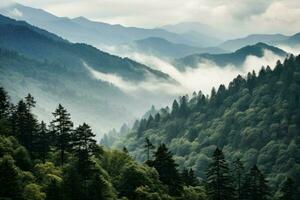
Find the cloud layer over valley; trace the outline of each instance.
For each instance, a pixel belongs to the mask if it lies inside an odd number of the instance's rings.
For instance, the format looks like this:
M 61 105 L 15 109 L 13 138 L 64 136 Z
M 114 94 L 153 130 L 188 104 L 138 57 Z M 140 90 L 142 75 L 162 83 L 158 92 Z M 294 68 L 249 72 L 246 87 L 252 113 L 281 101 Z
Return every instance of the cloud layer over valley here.
M 263 57 L 247 56 L 242 66 L 226 65 L 228 66 L 222 67 L 209 60 L 199 63 L 197 68 L 186 66 L 184 71 L 180 71 L 174 66 L 170 60 L 159 58 L 155 56 L 132 51 L 122 52 L 118 52 L 116 48 L 110 47 L 110 48 L 105 49 L 111 53 L 130 58 L 146 65 L 154 69 L 159 70 L 167 74 L 177 82 L 177 84 L 170 84 L 164 85 L 157 81 L 149 79 L 145 82 L 138 84 L 134 86 L 133 84 L 128 82 L 121 84 L 120 89 L 126 91 L 131 90 L 135 87 L 141 89 L 150 89 L 146 86 L 154 85 L 152 87 L 158 92 L 163 92 L 175 96 L 186 94 L 191 94 L 192 92 L 201 90 L 204 94 L 210 94 L 212 87 L 217 87 L 221 84 L 228 85 L 230 81 L 238 75 L 245 76 L 249 72 L 254 70 L 257 72 L 264 66 L 269 65 L 272 69 L 278 60 L 282 60 L 285 58 L 274 54 L 271 51 L 265 50 Z M 98 76 L 100 79 L 108 81 L 117 86 L 121 83 L 116 77 L 110 77 L 112 78 L 107 80 L 108 76 L 102 78 Z

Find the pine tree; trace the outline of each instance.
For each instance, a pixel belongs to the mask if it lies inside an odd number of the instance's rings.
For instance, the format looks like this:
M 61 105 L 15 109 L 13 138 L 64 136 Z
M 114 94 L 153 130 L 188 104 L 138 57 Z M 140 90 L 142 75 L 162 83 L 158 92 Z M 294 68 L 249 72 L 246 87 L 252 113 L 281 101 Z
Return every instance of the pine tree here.
M 182 183 L 179 173 L 177 169 L 177 165 L 174 160 L 172 154 L 168 149 L 165 144 L 161 144 L 163 145 L 160 145 L 155 153 L 155 158 L 153 162 L 153 167 L 157 170 L 159 174 L 159 178 L 162 182 L 163 183 L 167 185 L 169 189 L 171 195 L 175 196 L 179 196 L 183 190 Z
M 83 123 L 83 124 L 76 128 L 74 132 L 72 147 L 72 150 L 75 156 L 77 157 L 78 161 L 78 165 L 79 169 L 78 170 L 84 178 L 86 180 L 90 174 L 92 164 L 91 157 L 92 156 L 96 153 L 97 146 L 96 141 L 94 138 L 96 136 L 92 131 L 90 127 L 90 126 L 85 123 Z
M 210 199 L 213 200 L 231 200 L 233 197 L 233 192 L 232 183 L 228 166 L 223 153 L 218 147 L 213 154 L 212 162 L 209 166 L 208 170 L 207 171 L 207 193 Z
M 180 102 L 179 113 L 181 117 L 185 117 L 188 113 L 188 104 L 187 106 L 188 102 L 188 98 L 187 96 L 183 96 L 180 100 Z
M 9 113 L 10 104 L 9 99 L 9 97 L 7 93 L 2 86 L 1 88 L 0 86 L 0 120 L 4 118 L 7 118 Z
M 29 110 L 30 113 L 32 109 L 33 108 L 34 108 L 36 104 L 36 101 L 35 101 L 33 96 L 31 96 L 30 92 L 25 98 L 26 105 L 28 110 Z
M 187 186 L 195 186 L 199 185 L 199 182 L 192 169 L 188 170 L 189 169 L 184 168 L 181 174 L 181 178 L 183 183 Z
M 30 109 L 27 105 L 27 103 L 22 100 L 20 101 L 19 101 L 16 109 L 15 112 L 12 116 L 12 123 L 14 134 L 20 142 L 23 145 L 30 151 L 34 150 L 33 149 L 33 142 L 35 135 L 37 131 L 37 120 L 36 120 L 34 115 L 31 113 Z
M 92 130 L 88 124 L 84 123 L 83 124 L 79 126 L 75 129 L 73 137 L 72 150 L 77 159 L 76 165 L 77 169 L 76 169 L 80 176 L 82 180 L 83 194 L 85 200 L 88 196 L 87 192 L 88 188 L 88 181 L 90 178 L 94 169 L 94 166 L 92 161 L 91 158 L 96 152 L 97 147 L 96 140 L 93 138 L 96 136 L 92 131 Z
M 179 111 L 179 105 L 177 101 L 175 100 L 174 100 L 172 105 L 172 109 L 171 114 L 173 117 L 178 115 Z
M 50 151 L 50 147 L 51 143 L 50 133 L 46 126 L 46 125 L 43 120 L 39 125 L 38 128 L 37 133 L 34 140 L 34 151 L 43 162 L 45 162 L 47 153 Z
M 243 188 L 242 197 L 242 199 L 247 200 L 264 200 L 268 199 L 269 193 L 269 188 L 267 184 L 267 182 L 264 176 L 260 171 L 256 165 L 254 165 L 251 169 L 249 174 L 247 174 Z
M 289 177 L 288 177 L 285 182 L 284 182 L 282 187 L 280 191 L 280 195 L 279 200 L 296 200 L 296 192 L 297 190 L 294 180 Z
M 242 198 L 242 185 L 244 178 L 244 168 L 243 164 L 240 159 L 238 159 L 233 162 L 233 167 L 234 183 L 234 188 L 236 192 L 236 198 L 237 200 L 241 200 Z
M 150 154 L 153 149 L 155 149 L 155 147 L 151 142 L 147 136 L 145 139 L 145 142 L 144 147 L 147 154 L 147 162 L 151 161 L 150 160 Z
M 65 152 L 71 149 L 71 136 L 72 132 L 73 124 L 70 118 L 70 115 L 64 107 L 60 104 L 59 104 L 58 108 L 57 108 L 53 114 L 53 115 L 55 119 L 51 121 L 51 129 L 55 136 L 55 140 L 56 146 L 60 151 L 60 163 L 62 167 L 65 161 Z

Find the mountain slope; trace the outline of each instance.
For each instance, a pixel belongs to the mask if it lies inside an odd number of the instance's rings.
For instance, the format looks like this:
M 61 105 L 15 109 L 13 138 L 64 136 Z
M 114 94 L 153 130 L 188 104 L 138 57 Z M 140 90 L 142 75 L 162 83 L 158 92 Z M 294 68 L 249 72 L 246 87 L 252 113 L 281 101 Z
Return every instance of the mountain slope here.
M 143 80 L 146 78 L 146 74 L 151 74 L 155 77 L 167 78 L 168 76 L 158 71 L 153 70 L 143 65 L 126 58 L 125 59 L 115 56 L 110 55 L 91 46 L 83 44 L 74 44 L 67 42 L 54 40 L 46 35 L 35 31 L 35 28 L 31 28 L 29 25 L 25 26 L 21 25 L 15 25 L 15 21 L 11 19 L 11 23 L 8 23 L 8 18 L 0 15 L 0 47 L 10 49 L 18 52 L 30 58 L 36 59 L 41 61 L 46 59 L 52 61 L 64 63 L 67 66 L 77 67 L 80 71 L 83 67 L 82 63 L 83 61 L 92 66 L 97 70 L 106 73 L 114 73 L 126 79 L 135 80 Z
M 225 34 L 220 30 L 214 28 L 208 25 L 197 22 L 181 22 L 183 23 L 165 25 L 159 28 L 172 32 L 185 35 L 189 35 L 191 37 L 196 37 L 201 40 L 205 46 L 216 45 L 220 43 L 222 41 L 219 39 L 225 37 L 226 34 Z
M 216 47 L 210 47 L 204 48 L 187 45 L 183 44 L 173 43 L 167 40 L 161 38 L 151 37 L 149 38 L 144 39 L 140 40 L 137 40 L 131 43 L 119 46 L 119 47 L 122 52 L 122 48 L 124 48 L 124 52 L 128 51 L 130 48 L 130 50 L 140 52 L 149 55 L 153 55 L 158 57 L 177 58 L 183 57 L 189 55 L 197 53 L 224 53 L 224 50 L 221 49 Z
M 253 45 L 260 42 L 264 43 L 273 44 L 273 42 L 278 42 L 284 40 L 288 38 L 289 37 L 281 34 L 251 34 L 253 35 L 248 35 L 247 37 L 230 40 L 226 41 L 220 45 L 219 46 L 219 47 L 230 51 L 234 51 L 247 45 Z
M 187 38 L 184 36 L 161 29 L 147 29 L 132 27 L 126 27 L 119 25 L 113 25 L 105 23 L 92 21 L 82 17 L 72 19 L 63 17 L 57 17 L 43 10 L 29 7 L 18 4 L 14 4 L 10 6 L 0 9 L 0 13 L 19 20 L 25 20 L 32 24 L 59 35 L 73 42 L 83 42 L 98 47 L 109 45 L 115 45 L 123 43 L 127 43 L 136 40 L 143 39 L 149 37 L 160 37 L 173 42 L 191 45 L 201 46 L 200 42 L 192 38 Z
M 197 54 L 184 57 L 185 58 L 177 59 L 176 61 L 178 68 L 183 69 L 187 66 L 192 67 L 197 67 L 198 64 L 203 61 L 208 60 L 213 62 L 219 66 L 224 67 L 228 65 L 233 65 L 237 67 L 240 67 L 245 61 L 248 55 L 249 56 L 254 56 L 259 57 L 259 58 L 264 56 L 264 51 L 266 50 L 271 52 L 275 55 L 283 57 L 284 57 L 288 54 L 286 52 L 276 47 L 271 46 L 263 43 L 256 43 L 258 44 L 246 46 L 232 53 L 218 54 Z
M 293 35 L 284 40 L 277 42 L 278 44 L 292 46 L 292 47 L 295 46 L 299 46 L 300 44 L 300 33 L 297 33 Z
M 0 62 L 1 66 L 1 75 L 0 84 L 7 88 L 12 95 L 13 99 L 19 99 L 26 95 L 26 93 L 31 93 L 37 98 L 39 103 L 37 113 L 44 120 L 48 121 L 49 114 L 54 108 L 54 102 L 60 102 L 66 106 L 74 115 L 74 121 L 78 123 L 88 119 L 95 129 L 98 135 L 103 131 L 111 128 L 120 126 L 124 121 L 131 121 L 134 117 L 142 112 L 153 103 L 152 101 L 162 102 L 165 97 L 159 97 L 155 96 L 150 92 L 142 90 L 140 96 L 133 95 L 127 91 L 127 87 L 138 87 L 139 83 L 147 82 L 148 77 L 156 81 L 169 83 L 171 80 L 169 76 L 161 72 L 152 69 L 127 58 L 122 58 L 108 54 L 86 44 L 75 44 L 61 39 L 57 36 L 32 26 L 24 22 L 19 22 L 0 15 L 0 49 L 3 49 Z M 96 75 L 100 73 L 100 78 Z
M 165 142 L 176 156 L 177 163 L 181 166 L 194 168 L 198 176 L 204 178 L 206 169 L 210 161 L 209 155 L 211 155 L 217 146 L 222 148 L 230 161 L 240 158 L 247 170 L 255 164 L 266 174 L 271 185 L 279 185 L 285 180 L 284 176 L 290 176 L 294 178 L 299 192 L 300 174 L 300 150 L 299 146 L 300 118 L 300 56 L 295 57 L 291 56 L 282 63 L 278 62 L 274 69 L 262 68 L 257 77 L 256 73 L 249 73 L 246 78 L 239 76 L 232 81 L 227 88 L 222 84 L 217 91 L 213 89 L 209 99 L 200 92 L 189 100 L 187 96 L 181 97 L 179 101 L 174 101 L 171 112 L 168 107 L 160 110 L 159 116 L 151 117 L 147 120 L 142 120 L 136 124 L 129 134 L 115 142 L 113 146 L 121 147 L 126 146 L 132 156 L 142 161 L 146 159 L 144 151 L 144 144 L 145 138 L 149 138 L 152 143 L 157 145 Z

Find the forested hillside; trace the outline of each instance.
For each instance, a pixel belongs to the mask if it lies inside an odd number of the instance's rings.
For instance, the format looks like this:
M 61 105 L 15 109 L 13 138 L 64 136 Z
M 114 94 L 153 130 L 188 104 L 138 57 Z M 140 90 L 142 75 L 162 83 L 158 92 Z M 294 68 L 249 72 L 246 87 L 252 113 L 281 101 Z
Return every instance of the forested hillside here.
M 102 131 L 115 127 L 119 127 L 125 121 L 131 121 L 136 116 L 143 112 L 143 109 L 151 104 L 150 99 L 160 101 L 168 95 L 156 97 L 151 92 L 145 91 L 146 95 L 134 96 L 128 93 L 127 88 L 138 83 L 145 82 L 150 77 L 154 80 L 164 82 L 174 82 L 168 75 L 153 69 L 129 59 L 111 55 L 89 45 L 83 44 L 74 44 L 60 38 L 60 37 L 22 21 L 17 21 L 0 15 L 0 84 L 9 91 L 14 102 L 29 92 L 40 99 L 34 111 L 44 120 L 48 121 L 50 114 L 58 101 L 66 106 L 73 115 L 74 122 L 79 123 L 88 120 L 93 126 L 100 138 Z M 97 78 L 93 70 L 102 74 L 101 78 Z M 113 84 L 115 79 L 123 84 Z M 117 87 L 121 85 L 123 88 Z
M 147 137 L 144 144 L 147 160 L 144 164 L 138 163 L 132 158 L 124 146 L 123 151 L 113 150 L 106 150 L 97 144 L 90 126 L 85 123 L 75 127 L 67 110 L 60 103 L 53 113 L 53 118 L 49 125 L 42 121 L 41 122 L 31 113 L 36 104 L 34 97 L 29 94 L 15 105 L 10 102 L 9 97 L 5 90 L 0 86 L 0 199 L 23 200 L 96 200 L 190 200 L 220 199 L 229 200 L 266 200 L 274 196 L 280 200 L 296 200 L 295 183 L 293 179 L 286 177 L 284 183 L 277 194 L 270 193 L 270 186 L 264 175 L 255 164 L 249 170 L 245 170 L 242 162 L 238 159 L 232 162 L 233 166 L 230 165 L 221 149 L 216 148 L 211 156 L 212 160 L 206 170 L 206 181 L 201 181 L 196 177 L 193 169 L 187 169 L 179 170 L 172 153 L 164 143 L 160 144 L 156 149 Z
M 203 95 L 200 90 L 199 94 L 194 93 L 192 97 L 184 96 L 174 101 L 171 110 L 167 107 L 162 109 L 154 116 L 136 122 L 130 133 L 116 141 L 113 146 L 121 148 L 125 146 L 131 155 L 142 161 L 148 160 L 148 155 L 144 151 L 144 144 L 145 138 L 155 146 L 165 143 L 175 155 L 175 161 L 182 167 L 192 168 L 201 179 L 206 180 L 205 170 L 212 161 L 210 157 L 217 147 L 222 149 L 230 162 L 240 159 L 247 171 L 255 164 L 265 173 L 274 193 L 278 190 L 278 186 L 282 185 L 286 176 L 294 177 L 299 192 L 300 174 L 300 150 L 299 146 L 300 118 L 300 56 L 290 56 L 282 63 L 278 61 L 273 70 L 268 66 L 261 69 L 258 74 L 251 72 L 246 77 L 238 76 L 227 86 L 221 85 L 217 90 L 213 88 L 209 97 Z M 105 139 L 101 142 L 105 145 Z
M 199 64 L 204 62 L 208 60 L 209 61 L 211 61 L 217 65 L 223 67 L 230 66 L 241 67 L 246 60 L 248 56 L 254 56 L 259 58 L 263 58 L 265 54 L 265 51 L 268 51 L 277 56 L 285 57 L 288 53 L 276 47 L 263 43 L 260 42 L 253 45 L 248 45 L 241 48 L 235 51 L 230 53 L 210 54 L 211 53 L 195 54 L 191 55 L 178 59 L 176 59 L 176 63 L 175 63 L 178 68 L 184 70 L 187 66 L 197 68 Z

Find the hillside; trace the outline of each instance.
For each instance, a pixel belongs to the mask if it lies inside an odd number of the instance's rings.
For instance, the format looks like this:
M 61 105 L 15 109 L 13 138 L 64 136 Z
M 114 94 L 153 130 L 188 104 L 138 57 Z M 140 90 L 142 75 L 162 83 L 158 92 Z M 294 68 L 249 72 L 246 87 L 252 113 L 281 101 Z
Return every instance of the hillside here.
M 219 45 L 219 47 L 225 49 L 229 51 L 234 51 L 247 45 L 253 45 L 257 43 L 261 42 L 269 44 L 274 44 L 274 42 L 279 42 L 288 39 L 288 36 L 287 36 L 280 34 L 252 34 L 243 38 L 239 38 L 226 41 Z
M 131 51 L 134 51 L 142 53 L 148 55 L 153 55 L 155 56 L 165 58 L 163 57 L 174 59 L 174 58 L 178 58 L 198 53 L 198 54 L 203 53 L 224 53 L 225 51 L 219 48 L 215 47 L 197 47 L 183 44 L 173 43 L 169 41 L 162 38 L 152 37 L 148 38 L 146 38 L 141 40 L 137 40 L 132 42 L 128 44 L 122 45 L 119 46 L 121 52 L 122 50 L 122 46 L 123 46 L 124 50 L 124 52 L 128 51 L 128 47 Z
M 196 54 L 184 57 L 185 58 L 178 59 L 176 60 L 176 64 L 179 69 L 184 69 L 185 66 L 193 67 L 197 67 L 198 63 L 208 60 L 213 62 L 217 65 L 223 67 L 227 66 L 228 65 L 232 65 L 236 67 L 241 67 L 241 66 L 245 61 L 248 56 L 255 56 L 260 58 L 264 56 L 264 51 L 269 51 L 273 53 L 273 54 L 281 57 L 285 57 L 287 54 L 286 52 L 276 47 L 268 45 L 264 43 L 258 43 L 254 45 L 249 45 L 237 50 L 236 51 L 231 53 L 215 54 Z
M 33 8 L 19 4 L 14 4 L 0 9 L 0 13 L 2 14 L 18 20 L 24 20 L 34 25 L 59 35 L 73 42 L 87 43 L 96 47 L 111 45 L 116 45 L 150 37 L 158 37 L 166 39 L 172 42 L 190 45 L 202 46 L 200 41 L 196 39 L 187 37 L 180 34 L 170 32 L 160 28 L 150 29 L 131 27 L 127 27 L 120 25 L 112 25 L 107 23 L 92 21 L 83 17 L 78 17 L 73 19 L 64 17 L 58 17 L 41 9 Z M 16 11 L 22 15 L 15 15 Z
M 16 23 L 16 21 L 0 15 L 0 47 L 16 51 L 30 58 L 42 61 L 45 60 L 63 63 L 64 65 L 79 69 L 83 67 L 83 61 L 100 71 L 106 73 L 114 73 L 126 79 L 135 80 L 142 80 L 146 78 L 145 76 L 149 73 L 156 77 L 167 78 L 167 75 L 130 60 L 131 59 L 117 57 L 101 51 L 91 46 L 84 44 L 76 44 L 65 41 L 58 41 L 58 39 L 53 39 L 54 35 L 49 33 L 45 34 L 38 33 L 34 27 L 24 23 L 26 25 Z M 22 39 L 26 36 L 26 40 Z M 47 36 L 51 34 L 51 37 Z
M 238 76 L 226 87 L 222 84 L 217 90 L 213 88 L 209 99 L 200 92 L 189 99 L 186 95 L 174 101 L 171 110 L 167 107 L 162 109 L 154 116 L 150 116 L 147 120 L 143 119 L 136 123 L 129 134 L 118 139 L 112 147 L 126 147 L 132 156 L 144 162 L 147 158 L 144 149 L 144 142 L 146 137 L 156 146 L 164 142 L 175 155 L 175 159 L 181 167 L 193 168 L 199 177 L 205 178 L 205 170 L 211 161 L 210 156 L 217 146 L 223 150 L 231 162 L 239 157 L 244 164 L 246 170 L 255 164 L 267 175 L 269 181 L 273 188 L 282 184 L 286 175 L 293 177 L 296 181 L 299 190 L 300 176 L 299 172 L 300 162 L 299 134 L 300 128 L 300 56 L 291 56 L 282 63 L 278 62 L 273 71 L 269 67 L 260 69 L 259 74 L 249 73 L 245 78 Z
M 47 121 L 49 118 L 49 110 L 53 109 L 54 103 L 58 101 L 66 104 L 68 108 L 74 115 L 74 120 L 77 124 L 87 118 L 96 130 L 98 137 L 103 130 L 108 130 L 109 128 L 121 126 L 122 122 L 132 120 L 137 114 L 141 114 L 145 108 L 150 106 L 154 101 L 161 102 L 165 97 L 159 98 L 155 97 L 150 93 L 146 91 L 139 97 L 130 94 L 126 91 L 127 87 L 132 87 L 137 83 L 147 81 L 148 76 L 157 81 L 166 82 L 172 81 L 168 75 L 150 68 L 127 58 L 122 58 L 108 54 L 86 44 L 76 44 L 63 40 L 59 37 L 53 34 L 38 28 L 32 26 L 25 22 L 16 21 L 0 15 L 0 40 L 1 58 L 0 62 L 1 74 L 0 84 L 6 87 L 12 95 L 13 100 L 17 99 L 29 92 L 33 93 L 39 100 L 37 113 L 42 119 Z M 96 70 L 96 73 L 101 73 L 100 81 L 89 69 Z M 87 64 L 91 68 L 86 68 Z

